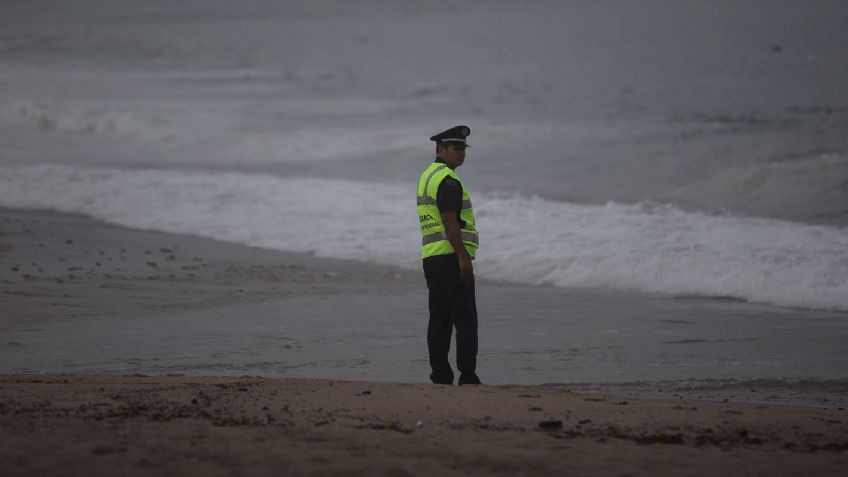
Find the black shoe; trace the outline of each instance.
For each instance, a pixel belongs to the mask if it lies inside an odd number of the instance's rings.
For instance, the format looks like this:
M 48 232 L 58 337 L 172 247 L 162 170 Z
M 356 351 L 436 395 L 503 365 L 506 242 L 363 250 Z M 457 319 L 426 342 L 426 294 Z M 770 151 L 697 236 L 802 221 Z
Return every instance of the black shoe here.
M 431 381 L 435 384 L 449 385 L 453 385 L 454 376 L 452 372 L 450 373 L 445 373 L 439 374 L 435 373 L 431 373 L 430 377 Z
M 470 377 L 468 377 L 464 375 L 463 375 L 461 376 L 460 376 L 458 384 L 461 385 L 480 385 L 482 384 L 478 376 L 474 375 Z

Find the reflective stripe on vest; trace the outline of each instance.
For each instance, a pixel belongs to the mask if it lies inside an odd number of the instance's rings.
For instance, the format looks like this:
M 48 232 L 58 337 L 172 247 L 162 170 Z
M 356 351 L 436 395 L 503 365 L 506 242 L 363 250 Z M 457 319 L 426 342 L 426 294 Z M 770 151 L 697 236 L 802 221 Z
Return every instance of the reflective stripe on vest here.
M 427 196 L 427 192 L 429 185 L 430 182 L 434 175 L 443 169 L 444 169 L 448 166 L 446 165 L 441 165 L 441 166 L 434 168 L 431 172 L 427 178 L 425 182 L 423 193 L 425 197 Z M 435 201 L 432 203 L 435 204 Z
M 428 196 L 417 196 L 417 205 L 437 205 L 436 200 Z M 470 199 L 468 200 L 462 201 L 461 208 L 464 209 L 468 209 L 472 208 L 472 204 Z
M 432 234 L 422 237 L 422 246 L 437 242 L 441 240 L 448 240 L 446 232 L 437 232 Z M 472 242 L 474 245 L 479 244 L 479 239 L 477 235 L 465 232 L 461 232 L 461 237 L 464 242 Z

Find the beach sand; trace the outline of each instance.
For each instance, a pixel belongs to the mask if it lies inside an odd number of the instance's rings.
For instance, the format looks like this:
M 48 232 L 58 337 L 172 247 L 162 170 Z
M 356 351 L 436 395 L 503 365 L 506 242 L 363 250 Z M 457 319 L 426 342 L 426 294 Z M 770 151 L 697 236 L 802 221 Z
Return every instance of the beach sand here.
M 253 248 L 194 237 L 126 229 L 78 215 L 0 209 L 0 291 L 2 298 L 0 358 L 0 475 L 524 475 L 842 475 L 848 463 L 848 437 L 843 402 L 848 393 L 844 380 L 793 383 L 769 380 L 768 368 L 752 368 L 762 381 L 714 381 L 686 393 L 681 382 L 638 387 L 594 385 L 625 374 L 634 380 L 662 377 L 693 362 L 702 344 L 718 355 L 756 348 L 759 358 L 786 349 L 781 332 L 796 343 L 811 341 L 816 354 L 838 344 L 842 315 L 810 314 L 802 328 L 792 328 L 796 314 L 766 313 L 774 328 L 771 341 L 717 340 L 674 340 L 676 326 L 708 334 L 747 315 L 761 316 L 762 309 L 741 304 L 612 292 L 566 290 L 480 281 L 486 347 L 481 354 L 484 381 L 498 386 L 448 387 L 426 384 L 426 293 L 421 272 Z M 524 316 L 525 324 L 562 323 L 563 307 L 574 324 L 567 332 L 586 348 L 554 350 L 538 335 L 531 341 L 514 332 L 517 306 L 538 308 L 538 316 Z M 657 329 L 669 344 L 658 345 L 669 368 L 643 366 L 638 355 L 653 356 L 644 343 Z M 566 384 L 540 386 L 504 385 L 541 379 L 559 368 Z M 795 397 L 784 401 L 811 404 L 820 408 L 777 405 L 769 398 L 788 386 Z M 632 324 L 645 313 L 656 317 L 650 325 Z M 225 335 L 244 333 L 246 327 L 255 334 L 228 340 Z M 296 338 L 282 339 L 274 334 L 290 332 Z M 705 316 L 701 326 L 693 310 Z
M 317 380 L 276 380 L 247 377 L 227 378 L 44 375 L 0 377 L 0 473 L 5 476 L 42 475 L 472 475 L 843 475 L 848 462 L 848 428 L 844 411 L 776 406 L 640 399 L 574 394 L 562 388 L 462 386 Z

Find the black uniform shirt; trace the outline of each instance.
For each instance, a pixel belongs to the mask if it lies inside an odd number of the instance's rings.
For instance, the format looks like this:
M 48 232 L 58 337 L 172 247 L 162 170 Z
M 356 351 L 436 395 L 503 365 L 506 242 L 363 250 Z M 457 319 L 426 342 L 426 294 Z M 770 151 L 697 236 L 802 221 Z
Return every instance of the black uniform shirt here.
M 455 211 L 457 220 L 461 228 L 465 226 L 465 222 L 460 219 L 460 211 L 462 208 L 462 187 L 461 183 L 452 177 L 447 176 L 443 179 L 438 188 L 437 195 L 437 206 L 441 212 L 450 211 Z M 445 162 L 437 158 L 436 162 L 443 163 Z

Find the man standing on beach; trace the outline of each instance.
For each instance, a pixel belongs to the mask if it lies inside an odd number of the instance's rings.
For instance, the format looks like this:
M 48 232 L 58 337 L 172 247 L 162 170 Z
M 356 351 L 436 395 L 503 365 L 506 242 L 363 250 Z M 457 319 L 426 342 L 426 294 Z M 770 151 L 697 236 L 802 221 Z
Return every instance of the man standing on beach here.
M 417 204 L 422 240 L 423 267 L 429 291 L 429 319 L 427 339 L 432 372 L 430 378 L 435 384 L 453 384 L 454 374 L 448 359 L 452 330 L 456 328 L 456 355 L 457 367 L 460 372 L 459 384 L 481 384 L 476 372 L 476 357 L 478 348 L 477 329 L 477 315 L 472 261 L 475 257 L 479 242 L 469 193 L 454 170 L 464 163 L 470 127 L 457 126 L 432 136 L 430 140 L 436 142 L 436 159 L 420 176 L 417 192 Z

